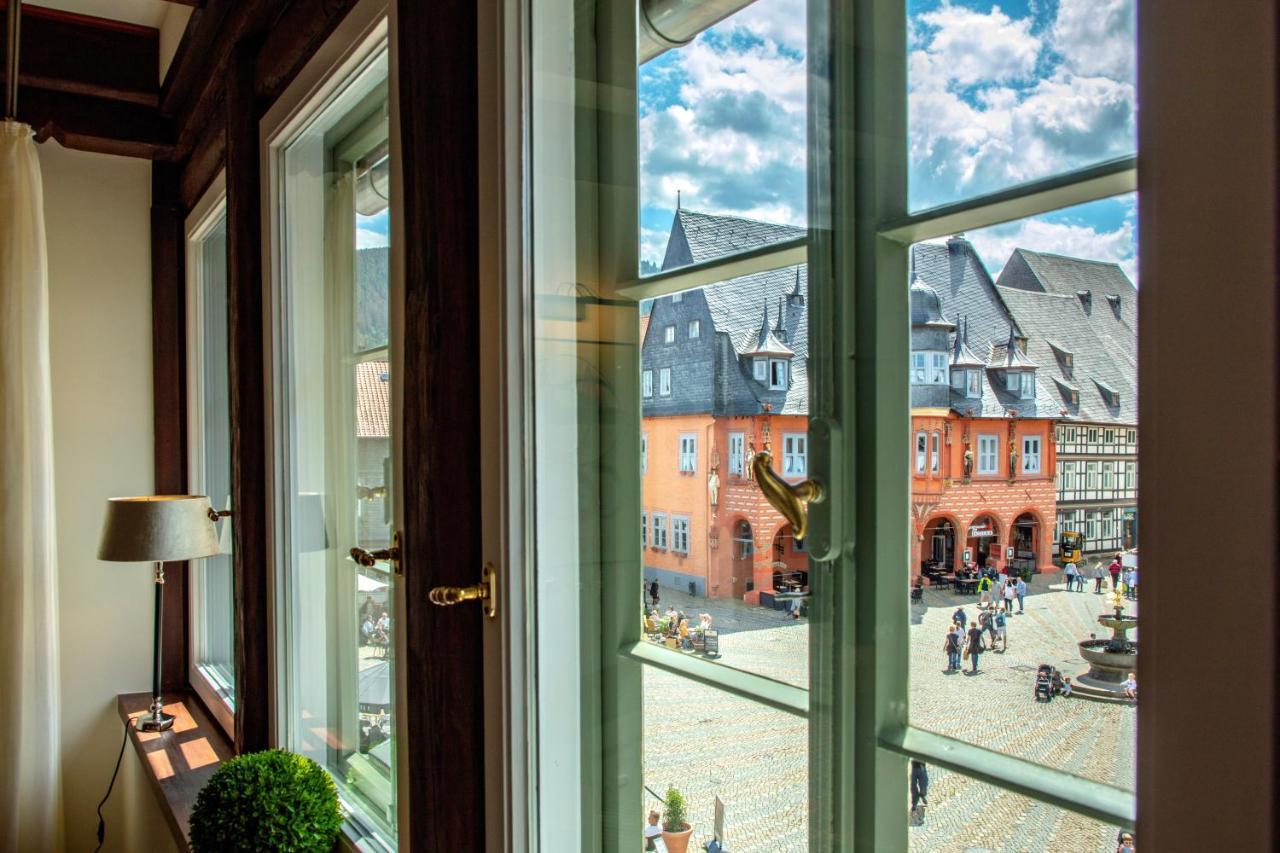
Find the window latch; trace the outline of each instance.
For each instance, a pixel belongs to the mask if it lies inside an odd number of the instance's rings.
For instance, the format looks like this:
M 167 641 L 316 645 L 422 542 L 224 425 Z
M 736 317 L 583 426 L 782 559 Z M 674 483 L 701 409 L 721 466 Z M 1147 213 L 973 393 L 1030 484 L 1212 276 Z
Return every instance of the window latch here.
M 394 573 L 398 575 L 404 574 L 401 559 L 401 548 L 400 533 L 396 532 L 393 537 L 392 548 L 369 551 L 358 547 L 351 548 L 349 553 L 352 559 L 361 566 L 368 568 L 376 567 L 376 563 L 384 561 L 392 563 Z
M 791 525 L 795 538 L 804 540 L 808 531 L 808 504 L 822 502 L 825 491 L 817 481 L 809 479 L 792 486 L 772 470 L 772 453 L 766 449 L 756 453 L 752 461 L 752 469 L 760 489 L 769 502 Z
M 480 583 L 465 587 L 445 586 L 436 587 L 430 590 L 429 599 L 435 605 L 445 607 L 452 606 L 473 600 L 480 602 L 486 617 L 495 620 L 497 613 L 497 573 L 492 563 L 488 563 L 483 567 Z

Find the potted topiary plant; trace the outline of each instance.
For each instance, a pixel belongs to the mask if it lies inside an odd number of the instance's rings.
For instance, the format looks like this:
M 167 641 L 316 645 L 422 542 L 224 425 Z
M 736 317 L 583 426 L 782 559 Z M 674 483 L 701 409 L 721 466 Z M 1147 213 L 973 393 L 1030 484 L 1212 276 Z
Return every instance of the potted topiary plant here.
M 679 791 L 673 787 L 669 787 L 665 797 L 662 825 L 663 829 L 662 837 L 669 853 L 687 853 L 690 837 L 693 830 L 687 819 L 686 803 Z
M 190 842 L 193 853 L 226 853 L 269 850 L 296 853 L 328 853 L 332 850 L 343 820 L 334 783 L 328 773 L 311 759 L 282 750 L 268 750 L 235 757 L 222 764 L 198 794 L 190 819 Z

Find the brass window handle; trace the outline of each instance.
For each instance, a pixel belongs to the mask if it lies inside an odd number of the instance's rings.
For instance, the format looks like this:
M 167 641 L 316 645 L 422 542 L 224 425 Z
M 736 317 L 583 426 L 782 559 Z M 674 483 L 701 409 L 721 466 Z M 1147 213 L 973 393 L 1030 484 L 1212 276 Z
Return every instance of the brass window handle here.
M 398 531 L 393 537 L 393 545 L 389 548 L 370 551 L 357 547 L 351 548 L 349 553 L 352 559 L 362 567 L 373 568 L 379 561 L 388 561 L 392 563 L 393 569 L 396 574 L 402 574 L 401 558 L 400 535 Z
M 773 471 L 771 451 L 764 450 L 756 453 L 752 461 L 752 470 L 761 491 L 772 506 L 789 521 L 792 527 L 794 537 L 802 540 L 806 538 L 808 525 L 808 504 L 821 502 L 825 496 L 821 484 L 811 478 L 792 486 Z
M 429 601 L 438 606 L 452 606 L 468 601 L 476 600 L 481 603 L 486 616 L 491 619 L 496 618 L 497 612 L 496 602 L 497 578 L 494 566 L 490 563 L 484 566 L 480 583 L 466 587 L 444 586 L 432 588 L 429 593 Z

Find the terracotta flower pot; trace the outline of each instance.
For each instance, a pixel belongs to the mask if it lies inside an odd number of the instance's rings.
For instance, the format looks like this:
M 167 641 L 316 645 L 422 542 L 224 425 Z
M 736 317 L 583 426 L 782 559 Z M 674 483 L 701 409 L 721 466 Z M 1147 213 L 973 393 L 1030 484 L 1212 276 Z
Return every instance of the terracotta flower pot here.
M 693 830 L 690 824 L 684 823 L 685 829 L 680 832 L 669 832 L 664 829 L 662 833 L 662 837 L 669 853 L 687 853 L 690 839 Z

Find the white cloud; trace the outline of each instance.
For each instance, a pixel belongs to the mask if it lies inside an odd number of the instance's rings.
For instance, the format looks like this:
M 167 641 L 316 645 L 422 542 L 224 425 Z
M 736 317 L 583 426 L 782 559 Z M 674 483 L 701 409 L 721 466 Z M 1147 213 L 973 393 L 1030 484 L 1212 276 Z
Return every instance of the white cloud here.
M 675 52 L 657 75 L 647 78 L 642 70 L 642 102 L 657 105 L 661 88 L 680 82 L 676 103 L 643 112 L 639 125 L 642 203 L 647 209 L 674 210 L 678 191 L 686 208 L 800 225 L 806 219 L 806 144 L 807 70 L 804 59 L 805 9 L 801 0 L 757 3 Z M 641 237 L 642 257 L 660 264 L 667 236 L 645 232 Z
M 1013 20 L 995 5 L 987 15 L 945 1 L 937 10 L 917 16 L 920 21 L 933 30 L 924 51 L 931 63 L 930 74 L 956 83 L 961 86 L 996 83 L 1025 78 L 1034 71 L 1041 46 L 1040 39 L 1031 34 L 1031 18 Z
M 1086 259 L 1118 263 L 1133 282 L 1137 285 L 1137 260 L 1133 220 L 1126 220 L 1115 230 L 1101 231 L 1089 225 L 1046 221 L 1042 219 L 1030 219 L 1008 225 L 998 226 L 969 234 L 968 238 L 995 279 L 1016 247 Z
M 913 20 L 913 49 L 909 56 L 909 137 L 913 206 L 929 206 L 960 197 L 990 191 L 1133 152 L 1135 132 L 1134 119 L 1136 95 L 1131 74 L 1103 75 L 1109 68 L 1123 72 L 1123 55 L 1132 58 L 1133 42 L 1120 35 L 1107 43 L 1082 47 L 1071 39 L 1087 41 L 1094 22 L 1081 12 L 1078 0 L 1063 0 L 1052 28 L 1054 46 L 1045 45 L 1031 32 L 1032 18 L 1012 19 L 995 7 L 986 15 L 948 3 Z M 1108 15 L 1123 17 L 1126 0 L 1104 0 Z
M 1129 82 L 1134 79 L 1135 51 L 1135 20 L 1133 0 L 1059 0 L 1057 15 L 1050 33 L 1050 40 L 1055 50 L 1061 54 L 1065 66 L 1080 76 L 1102 75 Z
M 389 246 L 389 236 L 379 232 L 364 228 L 357 228 L 356 235 L 356 244 L 358 249 L 375 248 Z

